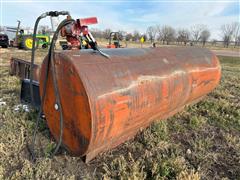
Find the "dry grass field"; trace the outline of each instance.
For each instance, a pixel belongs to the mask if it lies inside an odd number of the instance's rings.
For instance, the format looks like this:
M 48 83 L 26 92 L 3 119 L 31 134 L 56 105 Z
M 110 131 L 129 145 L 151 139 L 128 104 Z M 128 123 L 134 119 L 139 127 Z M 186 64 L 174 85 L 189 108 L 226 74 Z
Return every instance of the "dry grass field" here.
M 41 121 L 39 132 L 37 136 L 37 155 L 39 156 L 35 164 L 30 161 L 29 146 L 35 124 L 37 114 L 36 110 L 24 111 L 21 107 L 18 111 L 14 110 L 20 103 L 19 97 L 20 89 L 20 84 L 18 78 L 9 75 L 8 69 L 10 56 L 14 55 L 20 58 L 30 58 L 28 52 L 11 49 L 8 50 L 0 49 L 0 161 L 0 179 L 114 179 L 205 179 L 240 179 L 240 58 L 223 57 L 219 57 L 222 67 L 222 78 L 219 86 L 203 100 L 196 104 L 185 108 L 185 110 L 166 120 L 157 122 L 141 132 L 133 139 L 108 152 L 102 154 L 93 160 L 88 164 L 84 164 L 80 157 L 72 157 L 66 150 L 61 149 L 55 157 L 51 158 L 49 156 L 55 144 L 44 121 Z M 43 56 L 46 52 L 38 52 L 37 57 Z

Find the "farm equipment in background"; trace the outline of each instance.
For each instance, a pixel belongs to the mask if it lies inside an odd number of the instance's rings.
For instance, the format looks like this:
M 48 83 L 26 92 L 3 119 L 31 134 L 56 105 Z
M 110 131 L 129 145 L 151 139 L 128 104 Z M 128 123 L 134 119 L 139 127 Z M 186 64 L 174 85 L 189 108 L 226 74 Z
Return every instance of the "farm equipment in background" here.
M 4 48 L 8 48 L 9 44 L 9 39 L 7 34 L 1 34 L 0 32 L 0 46 Z
M 108 43 L 107 48 L 120 48 L 121 47 L 120 40 L 120 33 L 118 32 L 111 32 L 109 36 L 109 45 Z
M 88 23 L 84 23 L 79 19 L 75 20 L 71 19 L 65 20 L 58 27 L 53 37 L 48 53 L 41 66 L 34 66 L 34 48 L 32 51 L 32 60 L 30 64 L 20 67 L 19 63 L 12 59 L 11 64 L 12 75 L 16 74 L 16 69 L 18 69 L 22 80 L 22 101 L 29 102 L 39 108 L 38 122 L 42 113 L 44 113 L 49 128 L 52 134 L 58 143 L 53 154 L 57 152 L 58 148 L 63 144 L 72 154 L 83 157 L 84 161 L 88 162 L 100 153 L 115 147 L 135 136 L 139 130 L 148 126 L 156 119 L 165 119 L 173 115 L 181 110 L 186 106 L 197 101 L 210 92 L 218 85 L 221 74 L 221 69 L 217 56 L 207 49 L 191 47 L 133 48 L 129 48 L 99 49 L 97 43 L 88 30 L 87 25 L 94 21 L 94 17 L 89 19 L 85 19 Z M 73 30 L 69 34 L 68 40 L 72 48 L 67 51 L 54 51 L 54 47 L 58 36 L 58 33 L 68 27 Z M 76 38 L 80 39 L 84 39 L 90 48 L 86 50 L 80 48 L 82 41 L 77 41 Z
M 94 40 L 94 42 L 96 42 L 92 35 L 91 34 L 88 30 L 88 25 L 98 24 L 97 23 L 97 18 L 95 17 L 89 17 L 91 18 L 86 18 L 78 19 L 74 22 L 73 23 L 66 26 L 61 29 L 61 36 L 66 38 L 66 42 L 60 41 L 60 45 L 61 45 L 63 50 L 68 49 L 87 49 L 92 48 L 92 45 L 94 45 L 90 43 Z M 67 19 L 69 19 L 72 17 L 68 16 Z M 83 34 L 79 34 L 80 31 Z
M 32 45 L 33 39 L 31 34 L 24 34 L 24 30 L 22 29 L 20 29 L 20 21 L 18 21 L 18 24 L 16 34 L 14 41 L 11 42 L 11 46 L 16 47 L 20 49 L 30 50 L 32 49 Z M 42 47 L 40 48 L 45 49 L 49 46 L 50 42 L 50 36 L 45 34 L 38 34 L 36 35 L 37 41 L 37 47 Z

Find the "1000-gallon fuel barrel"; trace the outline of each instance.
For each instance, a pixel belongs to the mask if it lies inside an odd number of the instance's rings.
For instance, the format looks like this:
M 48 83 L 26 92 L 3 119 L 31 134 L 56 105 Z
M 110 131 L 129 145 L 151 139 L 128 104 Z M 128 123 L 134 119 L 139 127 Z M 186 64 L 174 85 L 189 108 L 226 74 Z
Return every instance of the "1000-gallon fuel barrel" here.
M 123 49 L 125 48 L 103 50 L 111 59 L 104 57 L 99 53 L 91 50 L 73 51 L 64 51 L 55 53 L 56 69 L 56 74 L 63 112 L 64 125 L 63 126 L 63 144 L 73 155 L 86 156 L 86 161 L 89 161 L 99 153 L 117 146 L 135 135 L 141 129 L 148 126 L 154 120 L 167 118 L 179 111 L 186 105 L 196 101 L 214 89 L 219 82 L 221 74 L 221 70 L 219 62 L 216 56 L 210 51 L 204 48 L 182 47 L 168 47 L 164 48 L 130 49 Z M 44 110 L 49 128 L 54 137 L 58 139 L 60 130 L 59 121 L 59 112 L 54 107 L 56 100 L 51 73 L 49 73 L 47 83 L 46 98 L 44 104 Z M 40 90 L 43 86 L 43 80 L 46 69 L 46 58 L 41 69 Z

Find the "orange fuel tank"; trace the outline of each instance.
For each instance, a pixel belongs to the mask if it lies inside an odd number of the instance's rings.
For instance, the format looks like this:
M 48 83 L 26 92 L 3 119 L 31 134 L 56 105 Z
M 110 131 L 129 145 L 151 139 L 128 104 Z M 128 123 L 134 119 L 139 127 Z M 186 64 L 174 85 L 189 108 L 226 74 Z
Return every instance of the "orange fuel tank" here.
M 56 74 L 63 111 L 64 122 L 63 135 L 63 144 L 72 154 L 85 157 L 87 162 L 99 153 L 117 146 L 132 137 L 142 128 L 146 127 L 152 122 L 157 119 L 164 119 L 169 117 L 181 110 L 184 106 L 194 102 L 213 90 L 218 85 L 221 74 L 221 69 L 218 59 L 215 54 L 208 50 L 203 48 L 185 47 L 163 47 L 165 48 L 128 49 L 124 48 L 114 49 L 104 49 L 103 51 L 110 56 L 110 60 L 91 50 L 73 51 L 63 51 L 55 53 L 56 67 Z M 51 74 L 50 72 L 47 83 L 46 99 L 44 105 L 44 111 L 50 131 L 57 140 L 59 136 L 59 112 L 54 109 L 55 99 Z M 42 89 L 43 79 L 46 68 L 46 59 L 41 68 L 40 89 Z

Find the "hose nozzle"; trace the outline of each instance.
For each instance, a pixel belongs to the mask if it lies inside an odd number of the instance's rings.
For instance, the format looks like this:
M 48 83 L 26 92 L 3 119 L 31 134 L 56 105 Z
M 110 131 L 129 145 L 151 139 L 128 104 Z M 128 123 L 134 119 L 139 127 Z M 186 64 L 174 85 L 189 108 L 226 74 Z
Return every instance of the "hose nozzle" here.
M 71 14 L 67 11 L 50 11 L 45 13 L 44 13 L 39 17 L 44 18 L 48 16 L 55 17 L 56 17 L 60 15 L 69 15 Z

